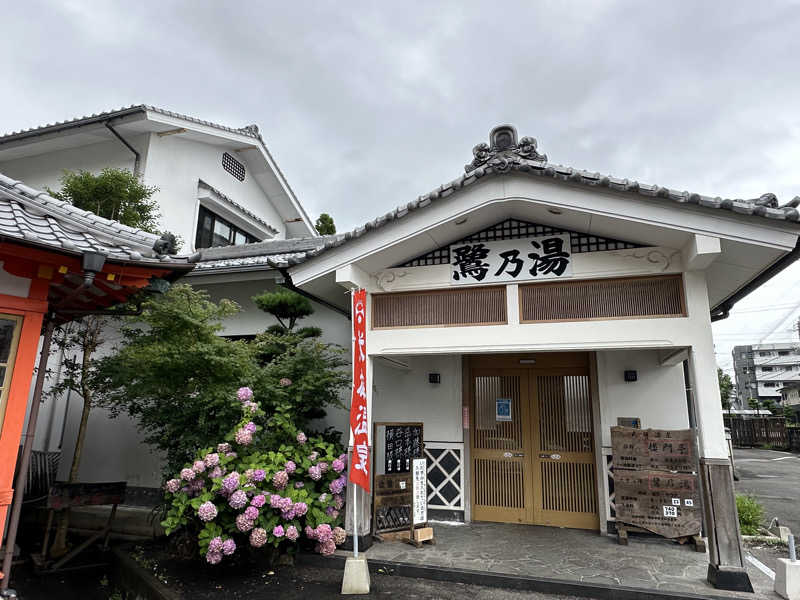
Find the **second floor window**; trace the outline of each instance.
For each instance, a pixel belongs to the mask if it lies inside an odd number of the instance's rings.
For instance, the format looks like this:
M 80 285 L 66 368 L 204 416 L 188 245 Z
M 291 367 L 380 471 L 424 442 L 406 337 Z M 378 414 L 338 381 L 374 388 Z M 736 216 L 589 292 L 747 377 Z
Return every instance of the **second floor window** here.
M 228 221 L 212 212 L 204 207 L 200 207 L 198 226 L 195 245 L 196 249 L 222 246 L 248 244 L 259 241 L 253 236 L 245 232 Z

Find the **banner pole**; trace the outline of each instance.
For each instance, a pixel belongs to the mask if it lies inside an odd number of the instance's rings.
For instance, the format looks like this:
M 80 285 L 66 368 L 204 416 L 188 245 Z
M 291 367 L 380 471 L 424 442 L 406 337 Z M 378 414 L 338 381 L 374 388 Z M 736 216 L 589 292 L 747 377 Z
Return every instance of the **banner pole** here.
M 357 501 L 357 485 L 353 482 L 353 492 L 352 496 L 353 506 L 353 548 L 354 558 L 358 558 L 358 540 Z M 354 333 L 352 339 L 352 374 L 351 378 L 353 382 L 353 390 L 355 387 L 355 358 L 357 349 L 356 344 L 356 338 Z M 355 444 L 355 431 L 352 431 L 353 437 L 353 456 L 351 460 L 355 460 L 355 455 L 356 451 Z M 350 288 L 351 304 L 352 309 L 355 288 Z
M 357 517 L 357 492 L 358 486 L 353 483 L 353 546 L 354 558 L 358 558 L 358 533 L 357 526 L 358 528 Z

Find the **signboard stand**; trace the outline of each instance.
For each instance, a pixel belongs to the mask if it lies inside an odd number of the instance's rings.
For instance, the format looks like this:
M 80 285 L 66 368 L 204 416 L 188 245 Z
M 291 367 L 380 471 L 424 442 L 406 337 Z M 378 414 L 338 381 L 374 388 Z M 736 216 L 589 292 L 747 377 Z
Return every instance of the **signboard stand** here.
M 697 470 L 695 435 L 693 430 L 674 430 L 642 429 L 618 426 L 611 428 L 614 493 L 614 504 L 618 542 L 627 546 L 629 532 L 653 533 L 683 543 L 691 541 L 699 552 L 705 552 L 705 544 L 700 535 L 702 522 Z
M 427 526 L 427 458 L 414 458 L 412 462 L 412 495 L 411 514 L 409 535 L 407 542 L 419 549 L 425 541 L 435 546 L 435 540 L 432 527 Z

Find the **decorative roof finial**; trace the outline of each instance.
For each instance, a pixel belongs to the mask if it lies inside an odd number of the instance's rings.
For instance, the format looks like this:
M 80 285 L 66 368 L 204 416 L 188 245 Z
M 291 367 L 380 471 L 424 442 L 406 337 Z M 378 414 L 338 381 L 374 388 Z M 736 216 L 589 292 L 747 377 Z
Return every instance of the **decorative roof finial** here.
M 464 170 L 468 173 L 483 165 L 490 164 L 500 172 L 509 170 L 512 164 L 518 164 L 525 160 L 543 162 L 547 162 L 547 155 L 537 153 L 537 142 L 535 138 L 525 136 L 518 141 L 517 130 L 512 125 L 503 125 L 493 128 L 489 135 L 489 144 L 483 143 L 476 145 L 473 149 L 474 160 L 466 166 Z

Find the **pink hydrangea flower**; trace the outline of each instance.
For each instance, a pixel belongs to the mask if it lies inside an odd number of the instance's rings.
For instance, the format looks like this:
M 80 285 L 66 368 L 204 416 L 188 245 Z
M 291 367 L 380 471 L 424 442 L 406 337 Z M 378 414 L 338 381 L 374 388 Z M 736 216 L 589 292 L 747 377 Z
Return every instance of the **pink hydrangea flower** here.
M 344 470 L 345 466 L 345 463 L 341 460 L 337 458 L 332 463 L 332 467 L 335 472 L 340 473 Z
M 328 495 L 327 493 L 321 493 L 319 497 L 319 501 L 322 503 L 324 503 L 327 501 Z
M 209 541 L 208 551 L 220 552 L 222 551 L 223 541 L 221 537 L 217 536 Z
M 165 487 L 167 491 L 174 494 L 178 492 L 181 486 L 181 481 L 178 479 L 171 479 L 165 483 Z
M 285 488 L 288 483 L 289 477 L 286 471 L 282 470 L 275 473 L 272 479 L 273 484 L 277 489 L 281 489 Z
M 228 443 L 222 443 L 217 445 L 217 451 L 220 453 L 227 453 L 231 451 L 231 445 Z
M 315 481 L 319 481 L 322 477 L 322 473 L 320 469 L 317 465 L 313 465 L 309 468 L 308 473 L 311 479 Z
M 198 474 L 204 472 L 206 468 L 206 463 L 202 460 L 198 460 L 193 463 L 192 469 L 194 472 Z
M 279 381 L 279 385 L 282 387 L 287 387 L 292 384 L 292 381 L 288 378 L 283 377 Z
M 256 469 L 253 473 L 253 481 L 259 482 L 263 481 L 266 477 L 266 472 L 262 469 Z
M 231 451 L 226 453 L 226 457 L 231 458 L 237 458 L 238 454 L 235 452 Z
M 332 539 L 327 540 L 319 543 L 316 548 L 317 551 L 324 556 L 330 556 L 334 554 L 336 549 L 336 546 Z
M 254 526 L 254 521 L 247 518 L 245 514 L 238 514 L 235 520 L 238 531 L 245 532 L 250 531 Z
M 257 403 L 250 401 L 246 401 L 242 403 L 243 412 L 248 415 L 253 415 L 258 410 L 259 406 Z
M 285 534 L 284 528 L 280 525 L 278 525 L 273 528 L 272 534 L 277 538 L 283 537 Z
M 310 539 L 315 539 L 316 537 L 316 531 L 313 529 L 308 525 L 305 526 L 304 532 L 305 536 Z
M 346 531 L 342 528 L 337 526 L 333 529 L 332 534 L 333 536 L 333 540 L 336 545 L 340 545 L 344 543 L 346 539 Z
M 299 502 L 294 504 L 292 508 L 297 516 L 302 516 L 307 513 L 308 507 L 306 503 L 302 502 Z
M 257 428 L 256 424 L 254 422 L 250 421 L 244 427 L 244 429 L 252 433 L 256 432 Z
M 326 509 L 326 515 L 334 519 L 338 518 L 339 512 L 332 506 L 328 506 Z
M 300 444 L 304 444 L 307 442 L 307 438 L 305 434 L 303 432 L 299 432 L 296 437 L 297 442 Z
M 281 514 L 281 518 L 286 521 L 290 521 L 294 519 L 296 515 L 293 509 L 289 509 L 287 510 L 283 510 Z
M 290 460 L 285 463 L 285 469 L 287 473 L 292 474 L 296 471 L 296 464 L 292 461 Z
M 272 494 L 270 497 L 270 506 L 273 508 L 280 508 L 282 497 L 276 494 Z
M 341 510 L 344 505 L 344 499 L 342 495 L 340 494 L 335 494 L 334 497 L 334 503 L 335 507 L 339 510 Z
M 265 529 L 261 528 L 254 528 L 250 534 L 250 538 L 249 538 L 251 546 L 258 548 L 264 546 L 267 540 L 267 533 Z
M 251 442 L 252 444 L 253 436 L 252 432 L 244 428 L 240 428 L 242 429 L 237 430 L 234 437 L 237 444 L 244 445 L 249 445 Z
M 339 460 L 346 464 L 347 462 L 347 455 L 343 453 L 338 457 L 338 461 Z
M 296 481 L 298 482 L 295 482 L 294 486 L 296 489 L 300 489 L 304 488 L 304 482 L 300 481 Z
M 315 451 L 313 451 L 308 457 L 311 462 L 312 460 L 312 462 L 317 460 L 319 456 L 319 452 Z
M 195 472 L 190 468 L 183 468 L 180 473 L 181 479 L 188 482 L 188 481 L 192 481 L 195 477 Z
M 250 520 L 254 521 L 258 518 L 259 512 L 257 508 L 253 506 L 248 506 L 245 510 L 243 514 Z
M 230 555 L 234 553 L 236 549 L 236 545 L 234 539 L 228 538 L 223 542 L 222 549 L 222 553 L 225 555 Z
M 208 476 L 212 479 L 214 479 L 218 478 L 222 476 L 224 472 L 219 466 L 215 466 L 213 469 L 208 472 Z
M 246 493 L 242 490 L 236 490 L 230 497 L 228 503 L 231 507 L 235 509 L 239 509 L 243 507 L 248 504 L 248 499 Z
M 200 519 L 207 522 L 213 520 L 217 516 L 218 512 L 216 506 L 210 501 L 206 501 L 199 506 L 197 510 L 198 515 Z
M 289 525 L 286 530 L 286 538 L 292 541 L 296 541 L 299 537 L 299 533 L 297 529 L 294 525 Z
M 204 460 L 205 466 L 210 468 L 219 465 L 219 453 L 209 453 L 205 455 Z
M 264 506 L 266 502 L 266 498 L 264 494 L 258 494 L 253 497 L 250 503 L 253 507 L 260 508 Z
M 240 387 L 237 392 L 237 398 L 242 402 L 250 400 L 253 398 L 253 394 L 252 390 L 248 387 Z
M 279 503 L 279 507 L 283 510 L 288 510 L 292 508 L 293 504 L 293 502 L 291 498 L 287 497 L 282 497 Z
M 327 462 L 319 462 L 318 464 L 318 468 L 319 466 L 321 472 L 324 473 L 328 471 L 329 466 Z
M 222 559 L 222 553 L 218 551 L 208 551 L 206 555 L 206 559 L 209 564 L 215 565 L 220 563 Z
M 321 542 L 324 542 L 332 538 L 332 530 L 330 525 L 324 523 L 317 526 L 315 530 L 315 539 Z

